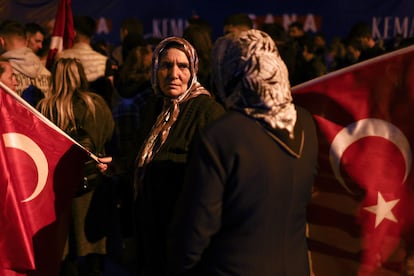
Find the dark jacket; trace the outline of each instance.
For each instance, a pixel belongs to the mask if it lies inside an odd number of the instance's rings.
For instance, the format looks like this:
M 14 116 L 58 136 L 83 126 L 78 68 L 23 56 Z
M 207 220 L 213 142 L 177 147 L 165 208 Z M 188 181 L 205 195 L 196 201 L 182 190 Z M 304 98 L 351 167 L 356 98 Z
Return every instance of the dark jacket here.
M 167 231 L 173 212 L 176 201 L 181 191 L 185 172 L 187 164 L 187 159 L 193 140 L 205 126 L 216 119 L 224 113 L 224 108 L 213 99 L 205 95 L 200 95 L 180 105 L 180 113 L 176 121 L 171 130 L 167 139 L 152 161 L 146 166 L 144 176 L 138 187 L 137 206 L 136 212 L 138 260 L 138 269 L 147 271 L 147 275 L 164 275 L 166 266 L 166 243 Z M 152 123 L 155 120 L 146 120 Z M 149 130 L 148 126 L 142 128 Z
M 172 225 L 169 240 L 169 275 L 241 275 L 256 276 L 277 275 L 308 276 L 309 270 L 305 230 L 306 226 L 306 208 L 311 196 L 311 189 L 316 172 L 318 147 L 315 126 L 311 115 L 298 106 L 298 121 L 295 126 L 295 136 L 293 140 L 286 139 L 288 134 L 270 132 L 258 121 L 239 112 L 230 112 L 203 131 L 190 159 L 187 176 L 182 197 L 178 204 L 177 214 Z
M 111 138 L 113 133 L 114 127 L 114 122 L 111 111 L 101 96 L 91 93 L 91 95 L 96 106 L 96 113 L 94 118 L 91 113 L 87 111 L 87 107 L 86 104 L 77 98 L 75 98 L 74 103 L 74 111 L 77 123 L 77 127 L 84 129 L 91 138 L 94 144 L 93 154 L 105 154 L 105 145 Z

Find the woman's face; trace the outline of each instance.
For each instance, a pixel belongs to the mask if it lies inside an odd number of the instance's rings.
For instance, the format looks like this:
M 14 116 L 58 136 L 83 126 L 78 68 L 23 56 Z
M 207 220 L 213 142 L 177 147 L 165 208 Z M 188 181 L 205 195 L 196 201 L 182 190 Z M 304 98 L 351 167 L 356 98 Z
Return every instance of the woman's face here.
M 157 75 L 158 80 L 160 89 L 165 95 L 172 98 L 176 98 L 183 94 L 187 90 L 191 75 L 189 61 L 187 57 L 184 52 L 175 48 L 166 49 L 166 53 L 162 55 L 160 59 L 159 64 Z

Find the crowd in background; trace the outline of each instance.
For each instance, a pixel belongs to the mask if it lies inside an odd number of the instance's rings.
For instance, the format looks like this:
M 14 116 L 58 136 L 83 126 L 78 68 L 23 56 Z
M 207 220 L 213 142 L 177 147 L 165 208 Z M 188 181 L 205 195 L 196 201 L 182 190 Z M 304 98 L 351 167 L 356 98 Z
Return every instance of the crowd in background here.
M 345 37 L 335 36 L 328 41 L 323 33 L 305 32 L 302 23 L 295 21 L 290 24 L 286 30 L 280 23 L 265 23 L 255 27 L 269 34 L 275 42 L 282 58 L 288 67 L 291 84 L 293 86 L 356 63 L 412 44 L 414 37 L 404 38 L 401 33 L 386 41 L 373 39 L 371 26 L 366 22 L 359 22 L 353 25 Z M 131 70 L 140 70 L 149 72 L 150 60 L 150 53 L 161 39 L 154 37 L 144 38 L 142 22 L 137 18 L 128 18 L 122 21 L 119 32 L 121 41 L 120 45 L 113 45 L 109 42 L 101 39 L 95 40 L 93 31 L 90 35 L 90 45 L 93 49 L 106 57 L 111 65 L 106 68 L 112 71 L 105 74 L 113 74 L 111 79 L 119 82 L 112 87 L 116 93 L 106 91 L 105 99 L 111 101 L 109 93 L 113 96 L 129 97 L 135 89 L 129 85 L 123 85 L 127 78 L 142 78 L 137 76 L 127 76 Z M 200 18 L 189 18 L 188 24 L 183 33 L 183 37 L 192 43 L 197 50 L 200 60 L 199 74 L 198 78 L 207 88 L 210 84 L 208 78 L 210 68 L 211 52 L 214 42 L 212 34 L 212 26 L 207 20 Z M 35 22 L 30 22 L 23 25 L 26 45 L 39 57 L 42 64 L 46 66 L 47 57 L 51 38 L 51 30 Z M 245 14 L 235 14 L 226 19 L 233 24 L 226 24 L 249 29 L 253 28 L 253 21 Z M 230 31 L 232 27 L 227 27 L 223 23 L 223 34 Z M 21 86 L 22 81 L 18 81 L 17 93 L 22 93 Z M 44 91 L 44 83 L 35 85 Z M 5 59 L 14 59 L 6 54 Z M 20 78 L 18 73 L 15 78 Z M 140 50 L 136 52 L 138 46 Z M 135 50 L 135 54 L 130 51 Z
M 120 29 L 121 44 L 114 46 L 105 41 L 94 41 L 96 23 L 92 18 L 85 16 L 74 16 L 75 30 L 77 34 L 73 48 L 59 53 L 53 67 L 46 67 L 46 60 L 50 37 L 43 27 L 33 22 L 25 25 L 12 20 L 4 20 L 0 26 L 0 39 L 2 52 L 0 60 L 0 80 L 40 110 L 46 110 L 45 114 L 68 132 L 82 140 L 81 131 L 87 123 L 96 134 L 93 138 L 100 141 L 92 148 L 99 154 L 113 156 L 112 174 L 99 179 L 105 186 L 105 200 L 95 207 L 95 212 L 100 212 L 98 225 L 104 225 L 105 233 L 94 233 L 96 237 L 95 244 L 99 242 L 99 246 L 94 249 L 83 247 L 76 252 L 68 249 L 69 254 L 84 256 L 92 254 L 90 267 L 99 271 L 102 264 L 101 255 L 110 255 L 129 269 L 133 266 L 130 252 L 130 242 L 134 237 L 135 226 L 132 219 L 134 210 L 134 187 L 133 180 L 136 166 L 135 160 L 162 107 L 155 104 L 148 108 L 147 104 L 155 96 L 151 82 L 151 67 L 153 60 L 153 54 L 161 39 L 157 38 L 144 39 L 142 23 L 136 17 L 123 20 Z M 264 24 L 258 27 L 272 38 L 276 44 L 281 57 L 287 66 L 291 86 L 296 85 L 348 66 L 412 44 L 412 38 L 403 38 L 399 35 L 389 41 L 374 41 L 369 23 L 357 23 L 351 28 L 347 37 L 335 37 L 328 42 L 323 33 L 306 33 L 301 22 L 292 22 L 287 30 L 278 23 Z M 191 18 L 182 36 L 196 48 L 199 59 L 197 79 L 201 85 L 214 94 L 215 88 L 211 81 L 212 50 L 215 43 L 212 37 L 212 28 L 208 21 L 200 18 Z M 66 107 L 63 103 L 61 110 L 72 108 L 75 115 L 67 114 L 68 118 L 59 119 L 59 110 L 47 109 L 48 104 L 65 101 L 57 98 L 51 100 L 50 95 L 58 91 L 69 93 L 77 89 L 95 93 L 100 97 L 89 94 L 82 94 L 86 101 L 96 103 L 89 105 L 104 118 L 96 124 L 90 123 L 88 118 L 84 118 L 84 107 Z M 223 34 L 248 30 L 253 28 L 253 22 L 246 14 L 235 14 L 228 17 L 223 23 Z M 88 198 L 78 204 L 74 210 L 80 213 L 83 221 L 74 223 L 84 224 L 93 198 L 90 193 Z M 78 125 L 78 130 L 74 135 L 71 127 Z M 78 201 L 88 193 L 86 192 L 77 196 Z M 74 70 L 81 79 L 73 78 Z M 109 123 L 102 127 L 103 120 Z M 73 232 L 78 236 L 79 229 Z
M 286 30 L 280 23 L 266 23 L 254 27 L 266 32 L 273 38 L 284 61 L 288 67 L 292 86 L 370 58 L 413 44 L 413 37 L 404 38 L 401 33 L 388 40 L 375 40 L 372 35 L 372 30 L 369 22 L 356 22 L 349 30 L 345 37 L 335 36 L 328 41 L 323 32 L 305 32 L 303 24 L 298 21 L 290 23 Z M 201 74 L 199 78 L 203 79 L 208 71 L 212 46 L 214 42 L 212 35 L 212 26 L 207 20 L 200 18 L 190 18 L 188 27 L 183 31 L 183 37 L 191 41 L 199 53 L 201 62 Z M 130 18 L 121 23 L 121 38 L 122 44 L 131 45 L 136 38 L 130 37 L 123 41 L 128 32 L 139 34 L 142 38 L 143 28 L 139 22 L 131 23 L 137 19 Z M 238 26 L 247 29 L 254 28 L 252 20 L 245 14 L 236 14 L 226 19 Z M 103 41 L 95 43 L 97 47 L 102 48 L 108 56 L 114 58 L 119 65 L 123 63 L 119 50 L 121 46 L 111 47 L 107 43 L 105 47 L 100 47 Z M 150 37 L 144 41 L 153 47 L 160 39 Z M 231 31 L 223 25 L 223 33 Z M 204 83 L 209 86 L 208 81 Z

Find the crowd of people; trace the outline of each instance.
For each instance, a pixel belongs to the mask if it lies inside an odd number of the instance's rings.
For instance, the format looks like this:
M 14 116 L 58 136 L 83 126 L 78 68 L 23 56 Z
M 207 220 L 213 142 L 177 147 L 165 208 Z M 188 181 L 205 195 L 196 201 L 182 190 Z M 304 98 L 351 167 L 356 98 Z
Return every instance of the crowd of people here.
M 323 34 L 307 34 L 299 22 L 291 23 L 287 30 L 277 23 L 265 24 L 256 28 L 247 14 L 233 14 L 223 22 L 223 36 L 213 41 L 211 24 L 203 19 L 192 18 L 182 37 L 144 39 L 142 22 L 134 18 L 125 19 L 120 27 L 121 45 L 112 49 L 105 42 L 93 40 L 97 22 L 89 16 L 74 16 L 75 39 L 73 47 L 57 54 L 51 68 L 46 67 L 47 32 L 37 23 L 24 24 L 13 20 L 4 20 L 0 26 L 0 81 L 18 94 L 86 148 L 100 157 L 105 168 L 91 160 L 85 163 L 84 179 L 73 199 L 71 225 L 59 275 L 104 275 L 106 257 L 122 265 L 130 275 L 309 275 L 306 239 L 306 206 L 310 199 L 312 183 L 317 169 L 317 141 L 314 122 L 308 112 L 293 103 L 290 87 L 333 71 L 405 46 L 410 40 L 384 45 L 373 39 L 369 25 L 362 23 L 355 24 L 345 39 L 332 39 L 328 46 Z

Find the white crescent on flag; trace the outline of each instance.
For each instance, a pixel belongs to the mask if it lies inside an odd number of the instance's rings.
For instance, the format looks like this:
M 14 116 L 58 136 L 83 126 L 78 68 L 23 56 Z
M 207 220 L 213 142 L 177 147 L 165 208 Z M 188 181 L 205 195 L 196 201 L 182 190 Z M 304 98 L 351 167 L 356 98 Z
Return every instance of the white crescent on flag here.
M 405 135 L 394 125 L 384 120 L 372 118 L 366 118 L 353 123 L 340 130 L 334 138 L 330 146 L 329 157 L 332 168 L 335 176 L 341 184 L 348 192 L 352 193 L 345 183 L 345 182 L 340 173 L 340 166 L 341 158 L 346 149 L 353 143 L 360 139 L 370 136 L 374 136 L 381 137 L 388 140 L 398 147 L 405 161 L 405 172 L 403 182 L 407 179 L 411 169 L 412 159 L 412 155 L 409 142 Z
M 27 198 L 21 201 L 24 202 L 28 202 L 36 198 L 43 190 L 47 182 L 48 172 L 48 163 L 47 159 L 45 155 L 38 145 L 31 139 L 25 135 L 18 133 L 4 133 L 3 136 L 5 147 L 10 148 L 15 148 L 21 150 L 29 155 L 34 162 L 38 173 L 38 179 L 36 187 L 32 194 Z

